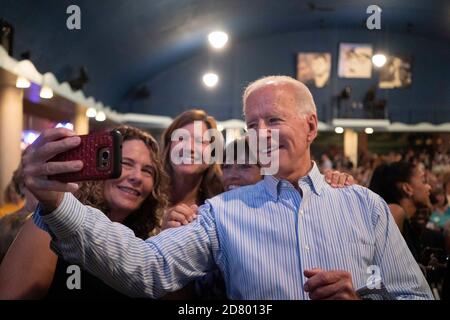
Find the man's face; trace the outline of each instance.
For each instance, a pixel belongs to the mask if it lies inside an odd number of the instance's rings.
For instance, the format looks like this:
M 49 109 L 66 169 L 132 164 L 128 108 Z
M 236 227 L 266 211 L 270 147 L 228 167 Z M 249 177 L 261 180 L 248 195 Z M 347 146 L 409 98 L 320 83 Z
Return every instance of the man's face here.
M 310 144 L 317 135 L 317 118 L 315 114 L 304 117 L 300 115 L 297 96 L 292 85 L 288 84 L 269 84 L 253 92 L 248 96 L 246 101 L 245 118 L 248 129 L 260 130 L 261 129 L 267 129 L 267 136 L 258 135 L 258 139 L 270 139 L 272 130 L 278 130 L 279 134 L 279 145 L 270 147 L 265 150 L 259 150 L 259 152 L 266 152 L 267 157 L 274 158 L 271 154 L 279 152 L 279 171 L 275 176 L 283 179 L 294 180 L 299 178 L 298 174 L 305 174 L 305 168 L 310 168 L 310 159 L 309 148 Z M 260 140 L 257 145 L 261 145 Z

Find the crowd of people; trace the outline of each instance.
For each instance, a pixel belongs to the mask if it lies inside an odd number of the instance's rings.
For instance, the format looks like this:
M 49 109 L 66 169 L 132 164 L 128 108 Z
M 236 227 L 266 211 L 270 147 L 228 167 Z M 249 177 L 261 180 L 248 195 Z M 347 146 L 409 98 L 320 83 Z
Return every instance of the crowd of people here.
M 312 160 L 310 148 L 317 134 L 317 116 L 312 95 L 303 84 L 289 77 L 278 76 L 263 78 L 249 85 L 244 94 L 243 107 L 248 129 L 263 132 L 258 138 L 269 140 L 266 150 L 254 150 L 247 136 L 229 143 L 223 150 L 223 162 L 194 162 L 210 148 L 211 140 L 206 133 L 217 128 L 216 121 L 203 110 L 193 109 L 180 114 L 165 131 L 159 144 L 147 133 L 136 128 L 122 126 L 117 128 L 123 136 L 122 173 L 119 179 L 75 184 L 49 180 L 47 176 L 79 171 L 84 165 L 81 161 L 57 163 L 47 161 L 55 155 L 78 146 L 80 140 L 72 131 L 62 128 L 46 130 L 25 152 L 7 193 L 18 197 L 19 209 L 0 219 L 1 252 L 0 277 L 0 299 L 144 297 L 170 299 L 427 299 L 448 297 L 448 271 L 446 258 L 450 247 L 447 218 L 449 214 L 450 183 L 443 178 L 443 173 L 433 172 L 432 166 L 445 166 L 446 155 L 440 154 L 425 162 L 423 156 L 395 155 L 368 158 L 356 169 L 346 157 L 323 155 L 318 163 Z M 273 175 L 262 175 L 261 152 L 270 155 L 277 152 L 278 172 Z M 82 271 L 80 288 L 67 287 L 67 269 L 74 265 L 80 266 Z M 182 156 L 191 162 L 174 163 L 173 154 L 182 143 L 188 145 L 192 153 Z M 188 131 L 186 139 L 172 139 L 177 128 Z M 280 133 L 276 148 L 270 144 L 274 130 Z M 195 134 L 196 123 L 201 123 L 201 139 Z M 375 267 L 379 270 L 377 279 L 367 272 Z
M 389 204 L 390 210 L 411 251 L 436 292 L 435 295 L 444 296 L 448 299 L 448 270 L 446 270 L 449 258 L 450 248 L 450 150 L 444 150 L 441 144 L 439 147 L 416 151 L 408 148 L 405 152 L 391 152 L 385 155 L 369 154 L 360 157 L 358 166 L 354 167 L 350 160 L 339 153 L 333 156 L 326 153 L 321 156 L 321 165 L 323 170 L 329 169 L 347 172 L 353 176 L 356 183 L 369 188 L 380 195 Z M 409 190 L 405 185 L 409 183 Z

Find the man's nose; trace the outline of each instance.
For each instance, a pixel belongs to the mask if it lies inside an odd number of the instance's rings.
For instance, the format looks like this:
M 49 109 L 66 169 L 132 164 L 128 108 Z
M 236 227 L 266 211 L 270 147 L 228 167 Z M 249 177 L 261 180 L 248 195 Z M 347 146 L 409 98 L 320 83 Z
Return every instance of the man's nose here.
M 264 120 L 260 120 L 258 123 L 258 129 L 257 127 L 258 133 L 259 138 L 270 138 L 271 134 L 271 130 L 269 126 L 268 127 L 266 123 Z
M 262 118 L 261 120 L 259 120 L 258 124 L 258 128 L 256 129 L 261 130 L 268 130 L 268 127 L 266 123 Z

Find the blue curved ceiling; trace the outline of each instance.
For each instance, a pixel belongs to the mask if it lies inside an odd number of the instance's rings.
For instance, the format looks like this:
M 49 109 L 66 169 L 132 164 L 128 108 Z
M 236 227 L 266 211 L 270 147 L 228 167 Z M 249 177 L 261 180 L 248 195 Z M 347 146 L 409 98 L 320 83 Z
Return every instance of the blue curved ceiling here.
M 317 28 L 361 28 L 367 16 L 365 12 L 368 5 L 376 3 L 383 8 L 383 26 L 394 32 L 408 32 L 450 42 L 450 1 L 396 0 L 343 0 L 339 1 L 271 0 L 114 0 L 101 1 L 85 0 L 80 1 L 72 0 L 0 0 L 0 17 L 11 23 L 15 27 L 14 55 L 17 59 L 23 51 L 30 51 L 32 60 L 40 72 L 53 72 L 61 82 L 68 79 L 79 66 L 87 67 L 90 81 L 83 91 L 114 107 L 121 106 L 128 91 L 163 71 L 171 65 L 199 52 L 206 47 L 206 34 L 216 28 L 223 28 L 230 33 L 233 42 L 280 33 Z M 66 28 L 66 7 L 76 3 L 81 9 L 81 30 L 71 31 Z

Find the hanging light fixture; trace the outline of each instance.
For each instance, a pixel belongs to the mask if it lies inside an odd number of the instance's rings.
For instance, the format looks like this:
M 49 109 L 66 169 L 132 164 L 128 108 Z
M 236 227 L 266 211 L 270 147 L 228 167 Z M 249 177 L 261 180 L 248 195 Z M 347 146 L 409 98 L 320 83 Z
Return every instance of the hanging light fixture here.
M 40 97 L 44 99 L 51 99 L 53 96 L 53 91 L 50 87 L 46 86 L 42 86 L 40 92 Z
M 87 117 L 92 118 L 96 117 L 97 113 L 96 109 L 92 107 L 91 107 L 87 109 L 86 114 Z
M 53 97 L 53 91 L 50 87 L 45 84 L 45 79 L 46 75 L 44 73 L 43 77 L 42 84 L 40 92 L 40 97 L 44 99 L 49 99 Z
M 95 119 L 100 122 L 101 122 L 106 120 L 106 116 L 104 112 L 102 111 L 98 111 L 95 117 Z
M 16 82 L 16 87 L 19 88 L 25 89 L 30 87 L 31 85 L 30 81 L 24 77 L 20 76 L 18 76 Z

